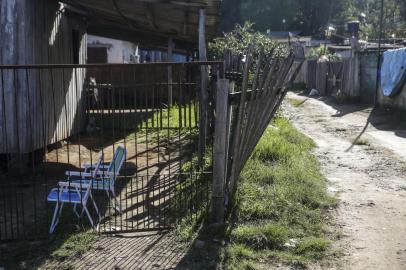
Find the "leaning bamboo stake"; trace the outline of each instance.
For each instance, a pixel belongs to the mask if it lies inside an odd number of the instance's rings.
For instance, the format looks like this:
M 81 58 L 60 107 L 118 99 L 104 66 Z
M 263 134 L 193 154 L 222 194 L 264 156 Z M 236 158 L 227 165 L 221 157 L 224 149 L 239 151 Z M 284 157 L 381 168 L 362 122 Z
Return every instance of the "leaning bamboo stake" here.
M 252 113 L 248 117 L 248 125 L 245 129 L 248 135 L 248 131 L 250 136 L 246 136 L 244 141 L 240 145 L 240 151 L 243 152 L 247 144 L 246 140 L 251 139 L 252 141 L 252 131 L 257 124 L 257 122 L 261 120 L 260 113 L 261 110 L 265 110 L 262 103 L 266 100 L 267 91 L 268 87 L 271 82 L 273 72 L 276 67 L 275 63 L 270 63 L 270 68 L 267 76 L 264 77 L 260 86 L 260 90 L 254 92 L 260 92 L 257 99 L 257 95 L 254 95 L 255 99 L 251 100 L 250 106 Z
M 230 153 L 232 160 L 231 164 L 229 168 L 230 173 L 228 181 L 228 188 L 231 196 L 233 197 L 236 190 L 236 181 L 246 163 L 267 127 L 275 115 L 279 107 L 287 92 L 287 87 L 294 79 L 301 65 L 296 65 L 297 69 L 292 71 L 292 67 L 296 56 L 292 52 L 287 58 L 274 58 L 272 53 L 265 64 L 262 63 L 262 55 L 260 55 L 256 62 L 251 45 L 246 56 L 247 61 L 244 66 L 243 75 L 243 80 L 240 92 L 240 99 L 238 107 L 238 114 L 236 117 L 236 125 L 232 127 L 233 139 Z M 249 92 L 249 73 L 254 62 L 256 63 L 255 73 L 252 82 L 252 88 Z M 232 65 L 233 70 L 235 65 Z
M 276 81 L 273 78 L 274 72 L 271 72 L 276 70 L 277 64 L 270 71 L 267 75 L 265 80 L 265 84 L 262 89 L 261 98 L 250 103 L 251 107 L 255 106 L 258 110 L 260 107 L 262 111 L 259 113 L 257 113 L 253 119 L 248 119 L 247 122 L 251 123 L 251 128 L 246 128 L 250 133 L 250 141 L 252 141 L 253 131 L 263 120 L 263 114 L 267 114 L 269 106 L 264 106 L 267 101 L 272 103 L 272 99 L 268 99 L 269 93 L 269 86 L 271 82 Z M 239 154 L 240 157 L 236 165 L 236 169 L 239 175 L 241 170 L 245 163 L 243 153 L 247 145 L 251 142 L 242 142 L 240 147 L 241 151 Z
M 271 111 L 268 116 L 268 118 L 264 121 L 263 125 L 260 129 L 261 133 L 256 136 L 254 140 L 252 145 L 249 147 L 248 151 L 252 152 L 262 136 L 263 133 L 266 129 L 271 120 L 273 119 L 283 100 L 287 93 L 288 87 L 289 86 L 293 83 L 294 79 L 297 75 L 297 74 L 301 67 L 302 61 L 301 64 L 293 71 L 291 76 L 289 76 L 288 80 L 282 83 L 284 84 L 284 85 L 277 96 L 275 96 L 275 101 Z M 243 163 L 245 164 L 248 159 L 250 155 L 251 154 L 245 154 Z M 288 77 L 288 74 L 286 74 L 285 79 L 287 75 Z M 288 69 L 288 71 L 290 70 L 292 69 Z
M 270 92 L 270 94 L 266 100 L 265 106 L 267 109 L 261 116 L 262 122 L 257 124 L 257 128 L 252 131 L 252 138 L 251 142 L 247 147 L 242 161 L 244 164 L 251 154 L 270 122 L 274 116 L 275 107 L 279 108 L 279 96 L 282 95 L 284 90 L 282 92 L 281 83 L 283 83 L 279 80 Z M 289 61 L 281 70 L 282 76 L 279 78 L 284 78 L 292 65 L 293 61 Z
M 243 79 L 241 91 L 241 97 L 240 101 L 238 114 L 237 119 L 237 123 L 235 131 L 235 135 L 232 150 L 233 166 L 232 164 L 230 179 L 230 185 L 229 189 L 233 193 L 235 184 L 236 176 L 237 171 L 234 162 L 238 161 L 237 151 L 240 141 L 241 134 L 242 118 L 244 111 L 244 104 L 246 96 L 247 88 L 248 88 L 249 72 L 251 64 L 252 59 L 253 45 L 251 45 L 248 49 L 246 57 L 246 62 L 244 71 L 243 75 Z

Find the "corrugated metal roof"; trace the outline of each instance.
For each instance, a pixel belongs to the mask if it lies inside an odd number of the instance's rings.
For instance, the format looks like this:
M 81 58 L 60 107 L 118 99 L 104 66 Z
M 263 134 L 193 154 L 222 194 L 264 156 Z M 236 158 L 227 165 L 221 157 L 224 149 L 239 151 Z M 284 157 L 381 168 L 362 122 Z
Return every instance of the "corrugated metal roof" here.
M 132 40 L 136 38 L 145 39 L 152 38 L 151 42 L 158 42 L 171 36 L 176 40 L 196 44 L 198 40 L 199 9 L 204 8 L 206 12 L 206 27 L 207 35 L 209 39 L 216 35 L 219 22 L 221 0 L 113 0 L 63 0 L 63 2 L 83 12 L 88 18 L 90 31 L 100 35 L 104 32 L 106 36 L 113 36 L 117 38 L 121 35 L 121 39 Z

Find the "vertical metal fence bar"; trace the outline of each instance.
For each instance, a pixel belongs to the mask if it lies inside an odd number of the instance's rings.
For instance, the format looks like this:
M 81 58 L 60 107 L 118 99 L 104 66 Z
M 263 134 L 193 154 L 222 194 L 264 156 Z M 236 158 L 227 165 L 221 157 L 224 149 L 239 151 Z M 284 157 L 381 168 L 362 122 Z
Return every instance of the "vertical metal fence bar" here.
M 137 73 L 135 68 L 134 67 L 133 74 L 133 79 L 134 87 L 133 91 L 134 99 L 134 124 L 135 128 L 134 129 L 134 136 L 135 168 L 135 176 L 136 192 L 135 190 L 136 196 L 136 209 L 135 214 L 137 218 L 138 218 L 140 214 L 139 211 L 139 197 L 141 193 L 140 191 L 139 193 L 139 188 L 138 169 L 139 171 L 138 164 L 138 137 L 137 135 L 138 131 L 138 127 L 139 125 L 137 119 L 138 114 L 137 103 L 138 102 L 137 97 L 137 87 L 136 82 L 137 84 L 136 75 Z M 133 194 L 133 187 L 131 183 L 131 194 Z M 137 230 L 139 227 L 139 222 L 137 222 Z M 132 222 L 134 222 L 134 216 L 132 216 Z M 133 200 L 130 201 L 133 205 Z M 130 197 L 133 199 L 134 195 Z
M 156 114 L 157 114 L 157 153 L 158 153 L 157 158 L 157 165 L 159 169 L 161 166 L 161 140 L 162 122 L 162 93 L 160 88 L 160 84 L 153 86 L 158 90 L 156 90 L 158 102 L 158 110 Z
M 2 112 L 1 110 L 2 117 L 1 121 L 3 122 L 1 126 L 2 130 L 2 149 L 1 147 L 2 155 L 1 160 L 2 164 L 0 164 L 0 171 L 6 173 L 7 171 L 7 144 L 7 136 L 6 132 L 7 128 L 5 113 L 5 93 L 4 95 L 5 90 L 3 73 L 4 71 L 0 69 L 1 96 L 1 100 Z M 3 206 L 2 212 L 3 216 L 3 221 L 0 225 L 0 240 L 7 240 L 7 229 L 6 206 L 6 196 L 4 191 L 7 187 L 6 183 L 2 183 L 3 179 L 0 183 L 1 190 L 3 190 L 0 202 Z M 2 51 L 0 47 L 0 56 Z M 4 233 L 2 233 L 2 228 L 3 230 Z
M 122 85 L 118 87 L 118 110 L 119 122 L 118 126 L 119 132 L 122 128 L 121 132 L 123 132 L 124 130 L 124 149 L 126 144 L 125 136 L 124 124 L 125 120 L 125 116 L 123 110 L 123 97 L 127 82 L 124 80 L 123 76 L 124 71 L 120 67 L 118 70 L 119 74 L 120 72 L 119 78 L 120 76 L 119 84 L 121 84 Z M 122 199 L 122 195 L 123 191 L 126 195 L 126 186 L 124 186 L 123 189 L 118 191 L 120 193 L 118 194 L 119 200 L 119 209 L 121 210 L 120 217 L 120 225 L 121 231 L 123 228 L 123 220 L 124 216 L 122 212 L 122 206 L 121 208 Z M 124 163 L 124 175 L 122 175 L 123 181 L 127 181 L 126 174 L 127 176 L 126 168 L 126 164 L 127 158 L 126 156 Z
M 104 134 L 105 118 L 104 120 L 105 105 L 106 107 L 105 98 L 106 94 L 105 89 L 103 86 L 105 77 L 104 76 L 105 70 L 106 69 L 102 68 L 101 69 L 97 69 L 97 81 L 100 77 L 100 81 L 99 84 L 96 80 L 97 91 L 98 95 L 97 106 L 99 110 L 100 126 L 99 139 L 99 143 L 101 146 L 101 154 L 104 158 L 105 157 Z M 109 208 L 109 199 L 107 195 L 107 205 L 106 207 L 107 209 L 103 211 L 102 216 L 102 223 L 100 227 L 99 225 L 99 232 L 102 231 L 106 231 L 106 225 L 105 220 L 106 220 Z M 102 185 L 102 189 L 104 190 L 106 188 L 105 183 L 103 180 Z M 104 159 L 102 164 L 106 164 L 105 159 Z
M 83 101 L 82 100 L 83 93 L 80 92 L 83 92 L 79 90 L 80 85 L 79 87 L 78 72 L 78 68 L 74 68 L 74 81 L 75 85 L 76 106 L 81 106 Z M 77 138 L 78 140 L 76 144 L 77 144 L 78 148 L 78 168 L 82 167 L 82 160 L 81 146 L 82 148 L 81 141 L 81 135 L 79 131 L 77 134 Z M 81 202 L 83 200 L 82 196 L 83 196 L 81 191 L 80 194 L 80 198 Z M 82 181 L 80 181 L 80 190 L 82 190 Z M 69 201 L 71 201 L 71 193 L 69 193 Z M 80 216 L 79 218 L 81 222 L 82 220 L 82 216 Z M 69 188 L 71 188 L 70 183 L 69 181 Z M 79 124 L 83 125 L 83 122 Z
M 147 210 L 147 206 L 148 192 L 148 178 L 146 182 L 145 180 L 145 176 L 141 176 L 142 186 L 143 194 L 142 198 L 143 212 L 143 229 L 146 229 L 146 224 L 148 216 Z
M 178 152 L 179 158 L 179 173 L 182 173 L 182 142 L 181 138 L 182 122 L 182 102 L 181 104 L 182 98 L 182 77 L 183 67 L 181 67 L 178 72 L 178 94 L 179 96 L 177 97 L 178 101 L 177 103 L 178 111 L 178 126 L 178 141 L 177 146 L 178 144 L 178 148 L 179 154 Z
M 9 239 L 8 235 L 7 216 L 7 212 L 6 201 L 7 203 L 6 195 L 6 191 L 7 185 L 6 185 L 2 187 L 3 194 L 3 209 L 4 227 L 4 240 L 5 240 Z
M 87 123 L 84 123 L 86 126 L 86 130 L 88 134 L 85 136 L 87 137 L 92 133 L 96 132 L 96 128 L 94 127 L 90 127 L 92 123 L 94 118 L 93 119 L 96 107 L 95 109 L 95 88 L 91 86 L 90 81 L 86 82 L 84 78 L 82 78 L 83 83 L 86 85 L 83 86 L 82 93 L 83 91 L 82 97 L 85 98 L 84 112 L 85 114 L 84 118 Z M 94 162 L 93 157 L 93 146 L 92 146 L 90 147 L 89 148 L 89 164 L 91 167 L 90 172 L 92 171 Z M 95 210 L 93 217 L 98 223 L 99 219 L 97 214 Z M 95 195 L 91 189 L 90 191 L 93 198 L 89 198 L 96 201 L 96 199 Z M 100 225 L 96 227 L 98 228 L 92 228 L 94 232 L 100 229 Z M 89 127 L 89 131 L 87 129 L 88 125 Z M 96 125 L 96 123 L 93 124 Z M 94 183 L 93 181 L 92 184 Z
M 30 97 L 31 91 L 29 79 L 28 69 L 24 69 L 25 73 L 26 91 L 27 95 L 26 96 L 26 100 L 28 107 L 28 113 L 26 114 L 28 118 L 28 128 L 31 132 L 30 131 L 30 136 L 29 151 L 32 151 L 29 160 L 31 167 L 32 178 L 33 177 L 31 184 L 32 186 L 33 204 L 32 202 L 34 217 L 34 234 L 37 235 L 37 223 L 36 202 L 35 177 L 35 170 L 34 157 L 33 152 L 34 154 L 33 135 L 34 131 L 32 123 L 32 118 L 35 114 L 32 112 L 31 107 L 32 107 L 31 103 L 31 99 Z
M 18 162 L 20 165 L 22 161 L 21 159 L 21 155 L 19 129 L 19 117 L 18 96 L 19 98 L 18 91 L 18 72 L 15 68 L 13 71 L 13 79 L 14 107 L 14 117 L 15 115 L 14 123 L 16 134 L 15 132 L 16 138 L 16 145 L 17 149 L 16 152 L 18 156 L 18 159 L 14 162 Z M 19 213 L 18 200 L 18 196 L 17 189 L 15 183 L 14 184 L 14 193 L 13 193 L 15 197 L 15 209 L 16 219 L 15 217 L 16 226 L 15 226 L 17 238 L 20 237 L 20 230 Z M 21 178 L 20 177 L 19 182 L 21 182 Z
M 55 90 L 54 83 L 53 68 L 51 68 L 49 69 L 50 75 L 50 81 L 52 104 L 53 111 L 54 129 L 53 139 L 52 143 L 55 144 L 56 144 L 59 138 L 58 133 L 58 123 L 56 109 Z M 56 151 L 56 162 L 58 166 L 60 165 L 59 162 L 59 155 L 58 146 L 55 147 Z

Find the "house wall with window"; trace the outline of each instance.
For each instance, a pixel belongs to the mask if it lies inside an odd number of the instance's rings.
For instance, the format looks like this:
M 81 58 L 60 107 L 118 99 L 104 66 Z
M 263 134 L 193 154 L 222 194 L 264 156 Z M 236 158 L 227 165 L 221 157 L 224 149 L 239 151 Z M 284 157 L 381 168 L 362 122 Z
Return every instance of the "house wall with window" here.
M 88 51 L 88 62 L 91 63 L 138 63 L 139 61 L 138 47 L 135 43 L 108 38 L 91 35 L 88 35 L 88 45 L 87 43 Z

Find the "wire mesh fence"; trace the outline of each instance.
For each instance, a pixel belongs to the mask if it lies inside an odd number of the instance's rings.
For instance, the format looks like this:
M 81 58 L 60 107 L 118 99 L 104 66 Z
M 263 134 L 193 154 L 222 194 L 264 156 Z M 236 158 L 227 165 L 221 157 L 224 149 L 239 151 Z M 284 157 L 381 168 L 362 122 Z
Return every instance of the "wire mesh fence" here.
M 4 240 L 39 237 L 47 235 L 52 220 L 57 222 L 56 231 L 74 230 L 79 227 L 87 229 L 92 220 L 100 232 L 118 232 L 140 230 L 155 230 L 173 227 L 182 217 L 198 218 L 201 211 L 209 206 L 211 167 L 211 148 L 207 147 L 204 167 L 198 167 L 198 157 L 200 109 L 199 94 L 200 90 L 200 65 L 209 66 L 215 75 L 220 62 L 194 63 L 169 63 L 122 65 L 56 65 L 0 66 L 0 239 Z M 168 83 L 168 67 L 172 68 L 172 82 Z M 95 164 L 101 162 L 98 173 L 93 176 Z M 90 184 L 90 194 L 83 193 Z M 120 157 L 120 149 L 124 149 Z M 213 139 L 209 136 L 208 143 Z

